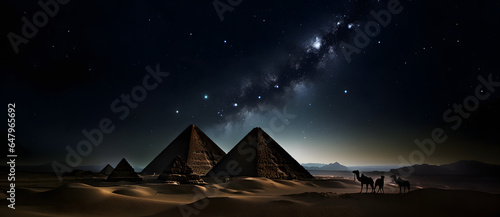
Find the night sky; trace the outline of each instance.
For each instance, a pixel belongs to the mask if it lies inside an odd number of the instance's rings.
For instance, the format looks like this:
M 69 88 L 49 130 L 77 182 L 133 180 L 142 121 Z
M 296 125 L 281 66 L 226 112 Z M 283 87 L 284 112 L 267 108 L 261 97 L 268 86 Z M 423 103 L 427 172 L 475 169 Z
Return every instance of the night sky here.
M 254 127 L 261 127 L 300 163 L 328 163 L 337 161 L 345 165 L 400 165 L 399 155 L 408 160 L 411 152 L 421 150 L 413 141 L 428 139 L 436 127 L 442 129 L 447 140 L 436 144 L 435 151 L 417 163 L 441 164 L 466 159 L 499 164 L 500 84 L 500 68 L 498 64 L 500 9 L 499 1 L 447 1 L 443 4 L 432 1 L 400 1 L 398 10 L 385 25 L 372 26 L 371 31 L 380 30 L 379 34 L 369 35 L 359 48 L 346 59 L 346 47 L 360 45 L 357 29 L 363 33 L 367 25 L 376 21 L 370 12 L 388 11 L 388 0 L 374 1 L 342 1 L 322 0 L 300 1 L 232 1 L 233 7 L 226 0 L 215 1 L 220 10 L 229 9 L 219 17 L 213 1 L 72 1 L 59 5 L 58 9 L 27 43 L 18 42 L 16 53 L 9 38 L 15 34 L 22 38 L 23 16 L 32 21 L 33 15 L 44 9 L 34 1 L 2 1 L 0 19 L 2 35 L 1 82 L 3 104 L 16 103 L 16 137 L 18 160 L 26 164 L 46 164 L 56 161 L 64 163 L 68 147 L 76 149 L 78 143 L 86 138 L 82 131 L 99 128 L 99 122 L 104 119 L 112 121 L 113 132 L 103 134 L 103 141 L 84 158 L 80 165 L 96 165 L 115 164 L 124 156 L 134 167 L 143 168 L 182 131 L 190 124 L 195 124 L 226 152 L 236 144 Z M 464 99 L 469 104 L 460 115 L 454 106 L 464 104 Z M 489 97 L 479 100 L 476 92 Z M 491 85 L 486 87 L 479 77 Z

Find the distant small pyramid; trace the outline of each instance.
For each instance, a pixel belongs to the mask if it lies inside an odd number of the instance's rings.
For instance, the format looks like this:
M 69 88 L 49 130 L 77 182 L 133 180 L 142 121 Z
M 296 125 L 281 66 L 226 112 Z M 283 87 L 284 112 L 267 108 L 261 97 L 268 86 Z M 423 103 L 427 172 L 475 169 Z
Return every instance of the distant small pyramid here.
M 143 169 L 142 174 L 162 174 L 165 170 L 174 160 L 179 155 L 193 171 L 193 173 L 200 175 L 205 175 L 226 153 L 218 146 L 195 125 L 190 125 L 180 134 L 157 156 Z
M 240 176 L 263 177 L 276 179 L 313 178 L 311 174 L 290 155 L 274 140 L 260 128 L 255 128 L 250 132 L 223 158 L 219 162 L 209 173 L 220 174 L 225 174 L 219 172 L 227 172 L 231 176 Z M 242 170 L 237 174 L 233 174 L 229 173 L 228 168 L 235 168 L 235 164 Z M 236 171 L 240 169 L 232 169 Z
M 182 174 L 186 175 L 191 174 L 194 172 L 178 154 L 176 157 L 164 171 L 163 173 L 166 174 Z
M 178 176 L 179 175 L 183 176 L 187 180 L 189 175 L 193 174 L 193 171 L 179 155 L 176 156 L 176 157 L 169 165 L 164 171 L 161 175 L 157 176 L 159 180 L 168 180 L 172 179 L 172 175 Z
M 127 161 L 124 157 L 110 174 L 107 179 L 107 181 L 142 181 L 142 180 L 137 174 L 132 167 Z
M 114 169 L 111 165 L 107 164 L 100 172 L 100 174 L 109 175 Z

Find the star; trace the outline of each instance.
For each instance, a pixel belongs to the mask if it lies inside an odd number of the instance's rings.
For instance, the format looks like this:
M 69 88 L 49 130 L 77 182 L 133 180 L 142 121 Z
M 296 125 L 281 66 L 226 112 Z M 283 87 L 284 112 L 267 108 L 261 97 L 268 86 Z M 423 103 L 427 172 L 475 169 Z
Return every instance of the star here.
M 234 103 L 233 106 L 236 107 L 239 105 L 236 103 Z
M 275 87 L 274 88 L 278 89 L 279 87 L 279 85 L 277 84 L 273 86 Z
M 346 95 L 348 91 L 346 90 L 344 90 L 344 92 Z
M 179 112 L 179 110 L 176 110 L 175 113 L 178 114 Z
M 319 48 L 320 50 L 321 45 L 321 41 L 319 37 L 316 37 L 314 43 L 313 41 L 312 47 L 318 50 Z
M 261 96 L 258 96 L 258 99 L 261 99 Z
M 204 97 L 204 99 L 208 99 L 208 95 L 205 94 Z
M 225 45 L 227 42 L 227 40 L 222 41 L 224 42 Z

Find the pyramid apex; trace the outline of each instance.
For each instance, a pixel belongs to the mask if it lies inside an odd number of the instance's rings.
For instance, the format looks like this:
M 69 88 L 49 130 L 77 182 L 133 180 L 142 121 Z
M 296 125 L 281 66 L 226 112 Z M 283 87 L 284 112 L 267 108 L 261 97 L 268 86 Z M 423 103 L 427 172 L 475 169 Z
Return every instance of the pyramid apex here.
M 255 132 L 256 130 L 256 132 L 265 131 L 263 129 L 259 127 L 255 127 L 255 128 L 252 129 L 254 130 L 250 130 Z
M 198 128 L 195 124 L 192 124 L 188 125 L 189 126 L 185 129 L 188 130 L 193 130 Z
M 248 135 L 262 135 L 260 134 L 269 135 L 260 127 L 256 127 L 254 128 L 250 131 Z

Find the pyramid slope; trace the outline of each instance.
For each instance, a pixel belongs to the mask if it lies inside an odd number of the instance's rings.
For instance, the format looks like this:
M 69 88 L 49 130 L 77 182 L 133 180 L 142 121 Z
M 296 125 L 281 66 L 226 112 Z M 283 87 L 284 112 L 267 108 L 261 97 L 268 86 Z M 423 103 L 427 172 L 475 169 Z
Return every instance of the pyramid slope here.
M 132 167 L 127 161 L 124 157 L 110 174 L 107 179 L 107 181 L 139 181 L 143 180 L 137 175 Z
M 289 154 L 274 140 L 260 128 L 254 128 L 209 172 L 216 174 L 222 174 L 229 173 L 229 176 L 242 176 L 263 177 L 276 179 L 309 178 L 313 178 L 313 176 Z M 242 169 L 238 174 L 231 174 L 227 168 L 235 168 L 235 162 Z
M 111 173 L 114 169 L 111 165 L 107 164 L 100 172 L 100 174 L 104 174 L 107 175 L 111 174 Z
M 142 172 L 144 174 L 161 174 L 174 159 L 179 155 L 193 171 L 193 173 L 203 175 L 207 173 L 226 153 L 218 146 L 195 125 L 190 125 L 180 134 L 152 161 L 146 166 Z

